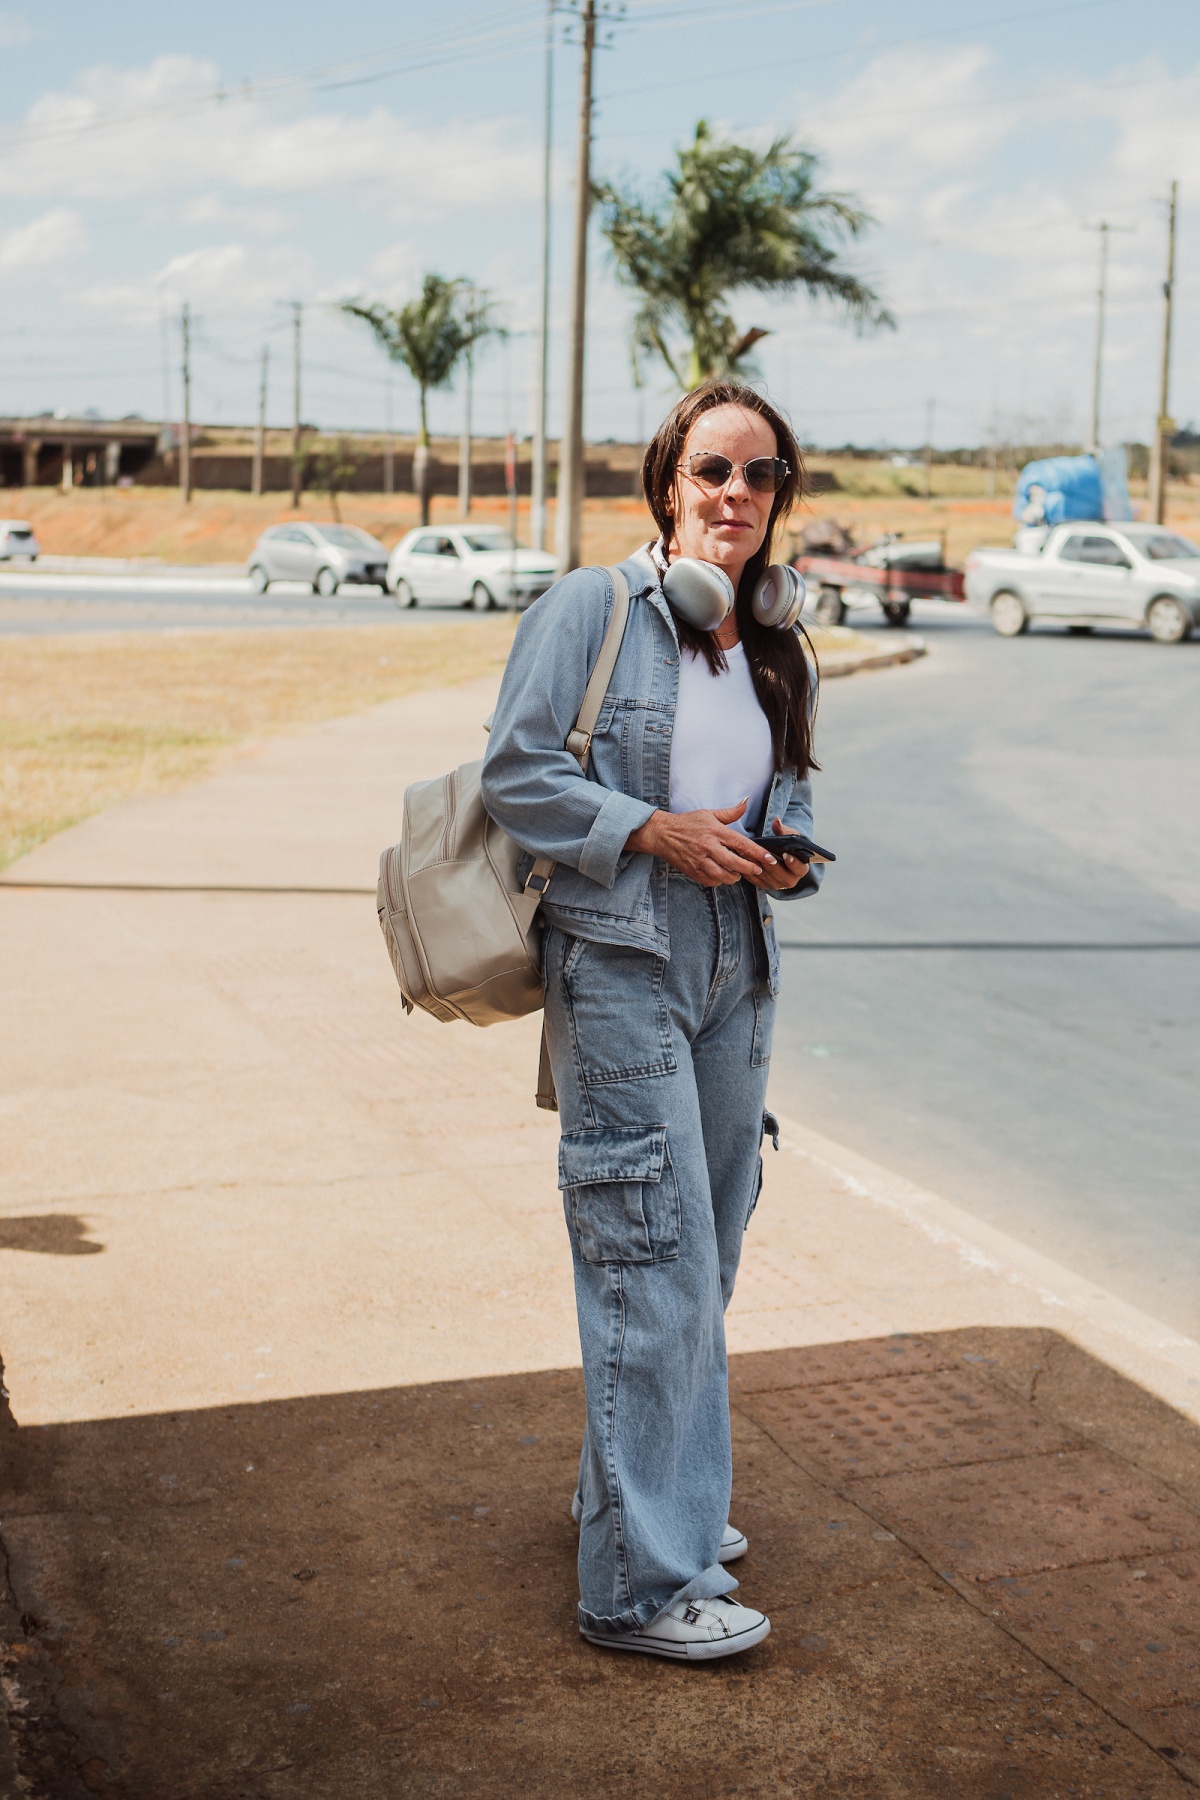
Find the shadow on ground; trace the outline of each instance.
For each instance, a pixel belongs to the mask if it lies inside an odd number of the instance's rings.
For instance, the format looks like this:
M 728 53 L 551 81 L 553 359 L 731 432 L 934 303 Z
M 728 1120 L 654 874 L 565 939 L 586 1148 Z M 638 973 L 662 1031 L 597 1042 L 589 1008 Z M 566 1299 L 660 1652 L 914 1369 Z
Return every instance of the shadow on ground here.
M 672 1799 L 731 1794 L 1020 1800 L 1072 1794 L 1146 1800 L 1200 1786 L 1200 1430 L 1051 1332 L 978 1330 L 740 1356 L 732 1364 L 737 1472 L 733 1516 L 752 1542 L 739 1571 L 748 1598 L 769 1610 L 775 1629 L 762 1649 L 732 1661 L 685 1669 L 584 1646 L 574 1625 L 574 1531 L 568 1515 L 582 1414 L 578 1373 L 554 1372 L 8 1432 L 0 1506 L 9 1577 L 10 1721 L 25 1793 L 58 1797 L 101 1793 L 150 1800 L 341 1800 L 341 1796 L 601 1796 L 652 1791 Z
M 0 1217 L 0 1251 L 10 1250 L 62 1256 L 92 1255 L 102 1253 L 105 1246 L 88 1238 L 89 1227 L 84 1219 L 74 1215 L 49 1214 Z

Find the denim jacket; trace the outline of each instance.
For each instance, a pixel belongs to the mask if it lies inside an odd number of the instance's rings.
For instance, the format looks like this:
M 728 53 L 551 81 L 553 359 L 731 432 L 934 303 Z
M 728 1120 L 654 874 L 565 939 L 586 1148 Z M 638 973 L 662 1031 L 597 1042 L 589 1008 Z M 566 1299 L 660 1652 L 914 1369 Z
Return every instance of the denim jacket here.
M 630 588 L 630 612 L 615 671 L 593 735 L 586 776 L 564 742 L 573 730 L 614 603 L 611 580 L 601 568 L 580 568 L 556 583 L 523 614 L 505 670 L 484 763 L 482 790 L 488 813 L 528 853 L 519 874 L 525 881 L 536 855 L 557 862 L 541 911 L 548 920 L 573 936 L 671 955 L 667 911 L 667 865 L 658 858 L 625 850 L 626 840 L 657 810 L 669 811 L 669 774 L 680 652 L 675 624 L 650 558 L 642 552 L 620 564 Z M 764 820 L 780 817 L 788 829 L 809 835 L 812 829 L 811 784 L 786 768 L 774 776 Z M 818 864 L 795 890 L 756 893 L 768 955 L 771 992 L 779 991 L 779 958 L 773 923 L 773 903 L 816 891 L 822 871 Z

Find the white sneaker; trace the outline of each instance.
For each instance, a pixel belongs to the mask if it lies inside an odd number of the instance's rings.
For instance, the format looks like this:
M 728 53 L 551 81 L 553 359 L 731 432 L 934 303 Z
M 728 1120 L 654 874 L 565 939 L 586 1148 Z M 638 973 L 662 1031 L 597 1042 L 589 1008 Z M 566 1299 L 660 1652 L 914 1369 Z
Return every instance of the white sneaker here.
M 727 1523 L 724 1529 L 718 1554 L 718 1560 L 724 1565 L 741 1558 L 749 1549 L 748 1541 L 744 1534 L 731 1524 Z
M 676 1601 L 645 1628 L 619 1636 L 605 1636 L 584 1631 L 580 1634 L 589 1642 L 601 1646 L 651 1654 L 678 1660 L 708 1660 L 737 1654 L 759 1644 L 770 1632 L 770 1622 L 764 1614 L 741 1605 L 728 1595 L 712 1598 Z

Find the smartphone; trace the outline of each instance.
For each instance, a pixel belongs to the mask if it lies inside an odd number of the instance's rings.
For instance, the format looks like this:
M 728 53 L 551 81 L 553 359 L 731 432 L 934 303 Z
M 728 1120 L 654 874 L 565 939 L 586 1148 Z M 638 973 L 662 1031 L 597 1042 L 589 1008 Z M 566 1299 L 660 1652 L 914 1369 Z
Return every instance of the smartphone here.
M 834 853 L 824 849 L 806 837 L 799 835 L 781 835 L 771 834 L 747 834 L 752 842 L 776 856 L 789 854 L 806 863 L 832 863 L 836 861 Z

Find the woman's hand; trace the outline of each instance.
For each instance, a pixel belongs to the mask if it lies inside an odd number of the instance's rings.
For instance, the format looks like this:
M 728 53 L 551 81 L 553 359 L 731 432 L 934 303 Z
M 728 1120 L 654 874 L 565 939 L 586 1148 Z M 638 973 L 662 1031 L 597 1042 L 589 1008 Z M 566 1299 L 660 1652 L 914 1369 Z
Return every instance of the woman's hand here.
M 767 891 L 787 890 L 793 888 L 808 875 L 810 865 L 787 853 L 783 853 L 780 861 L 775 862 L 756 875 L 746 876 L 752 885 Z M 773 822 L 773 829 L 776 835 L 788 835 L 787 830 L 780 818 L 776 817 Z
M 733 885 L 744 877 L 757 887 L 771 889 L 792 887 L 807 873 L 807 865 L 796 864 L 794 857 L 783 859 L 793 866 L 785 871 L 784 866 L 731 825 L 745 813 L 747 800 L 729 808 L 674 814 L 657 810 L 626 842 L 626 849 L 659 857 L 701 886 Z M 774 823 L 777 832 L 783 829 L 778 820 Z

